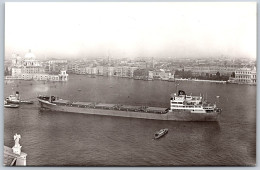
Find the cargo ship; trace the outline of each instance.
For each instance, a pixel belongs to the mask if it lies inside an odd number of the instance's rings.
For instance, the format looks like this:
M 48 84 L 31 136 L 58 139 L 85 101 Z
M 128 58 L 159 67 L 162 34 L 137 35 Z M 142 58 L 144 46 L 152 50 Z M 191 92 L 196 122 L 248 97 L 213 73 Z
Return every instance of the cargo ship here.
M 162 120 L 185 121 L 218 121 L 219 116 L 221 112 L 221 109 L 217 108 L 216 104 L 211 104 L 204 100 L 202 96 L 192 96 L 186 95 L 184 91 L 180 90 L 177 95 L 176 93 L 171 95 L 170 104 L 170 108 L 153 107 L 145 106 L 135 106 L 116 104 L 101 103 L 87 102 L 73 102 L 68 100 L 60 99 L 59 97 L 51 96 L 42 96 L 40 95 L 37 97 L 40 104 L 40 108 L 44 110 L 56 111 L 76 113 L 91 114 L 96 115 L 113 116 L 135 118 Z

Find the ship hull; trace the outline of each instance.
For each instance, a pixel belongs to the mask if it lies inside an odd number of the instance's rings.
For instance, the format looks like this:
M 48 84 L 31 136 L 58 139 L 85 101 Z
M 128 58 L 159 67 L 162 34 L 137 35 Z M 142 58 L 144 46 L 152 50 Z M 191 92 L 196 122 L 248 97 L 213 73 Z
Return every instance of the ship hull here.
M 183 121 L 218 121 L 218 118 L 220 113 L 219 112 L 207 113 L 192 113 L 188 111 L 183 111 L 177 112 L 179 111 L 173 112 L 169 112 L 161 114 L 157 113 L 138 112 L 130 111 L 124 111 L 109 109 L 108 109 L 86 108 L 82 107 L 69 106 L 59 105 L 47 102 L 43 100 L 39 99 L 39 101 L 41 108 L 45 110 L 56 111 L 75 113 L 90 114 L 94 115 L 115 116 L 119 117 L 138 118 L 143 119 L 162 120 Z
M 5 108 L 18 108 L 20 106 L 15 104 L 10 104 L 8 105 L 4 105 Z

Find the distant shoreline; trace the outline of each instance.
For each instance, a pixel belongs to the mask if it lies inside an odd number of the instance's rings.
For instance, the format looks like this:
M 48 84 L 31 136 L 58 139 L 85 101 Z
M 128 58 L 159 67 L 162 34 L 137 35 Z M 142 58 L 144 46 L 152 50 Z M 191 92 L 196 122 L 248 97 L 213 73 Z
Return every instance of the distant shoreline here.
M 152 79 L 148 80 L 142 79 L 138 79 L 127 77 L 108 76 L 99 75 L 95 75 L 79 74 L 69 74 L 71 75 L 75 75 L 84 77 L 88 78 L 105 77 L 110 78 L 108 77 L 119 78 L 126 78 L 140 81 L 164 81 L 169 82 L 184 81 L 201 82 L 213 83 L 222 84 L 236 84 L 240 85 L 240 83 L 234 83 L 222 80 L 208 80 L 196 79 L 178 78 L 166 80 L 160 79 Z M 27 81 L 37 81 L 42 82 L 47 80 L 36 80 L 32 79 L 28 80 L 15 77 L 9 76 L 5 76 L 4 79 L 5 81 L 12 80 L 17 80 L 22 81 L 20 80 Z M 246 84 L 245 82 L 245 85 L 257 85 L 255 84 Z M 95 76 L 96 77 L 91 77 L 91 76 Z M 56 82 L 60 82 L 58 81 L 53 81 Z M 50 82 L 52 82 L 51 80 Z
M 226 84 L 227 82 L 228 81 L 218 80 L 208 80 L 194 79 L 175 79 L 175 81 L 191 81 L 204 82 L 217 83 Z

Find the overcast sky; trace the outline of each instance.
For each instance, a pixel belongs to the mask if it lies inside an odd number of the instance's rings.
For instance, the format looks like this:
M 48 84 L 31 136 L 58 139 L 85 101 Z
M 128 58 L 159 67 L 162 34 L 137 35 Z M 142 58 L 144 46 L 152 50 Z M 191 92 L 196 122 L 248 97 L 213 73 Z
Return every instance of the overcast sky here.
M 135 3 L 102 2 L 78 3 L 9 3 L 5 3 L 5 56 L 8 57 L 14 52 L 18 53 L 23 57 L 30 48 L 37 57 L 87 57 L 85 56 L 100 57 L 108 56 L 115 57 L 138 57 L 142 56 L 151 57 L 213 57 L 222 56 L 256 58 L 256 3 L 249 2 L 245 3 L 226 3 L 193 3 L 189 2 L 183 3 L 170 2 L 158 3 L 153 2 Z

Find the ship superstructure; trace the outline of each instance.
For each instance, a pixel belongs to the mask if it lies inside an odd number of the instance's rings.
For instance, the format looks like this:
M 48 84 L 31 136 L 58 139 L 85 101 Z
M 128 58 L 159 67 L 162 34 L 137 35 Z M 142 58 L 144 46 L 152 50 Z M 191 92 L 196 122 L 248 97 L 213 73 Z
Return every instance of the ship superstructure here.
M 8 95 L 10 96 L 6 98 L 5 101 L 9 103 L 19 104 L 20 102 L 20 96 L 18 91 L 17 90 L 15 94 Z
M 217 108 L 216 104 L 213 104 L 206 101 L 204 99 L 202 96 L 192 96 L 186 95 L 185 91 L 180 90 L 179 89 L 178 94 L 174 93 L 170 101 L 170 112 L 179 111 L 189 111 L 192 113 L 208 113 L 219 112 L 222 111 L 218 108 Z

